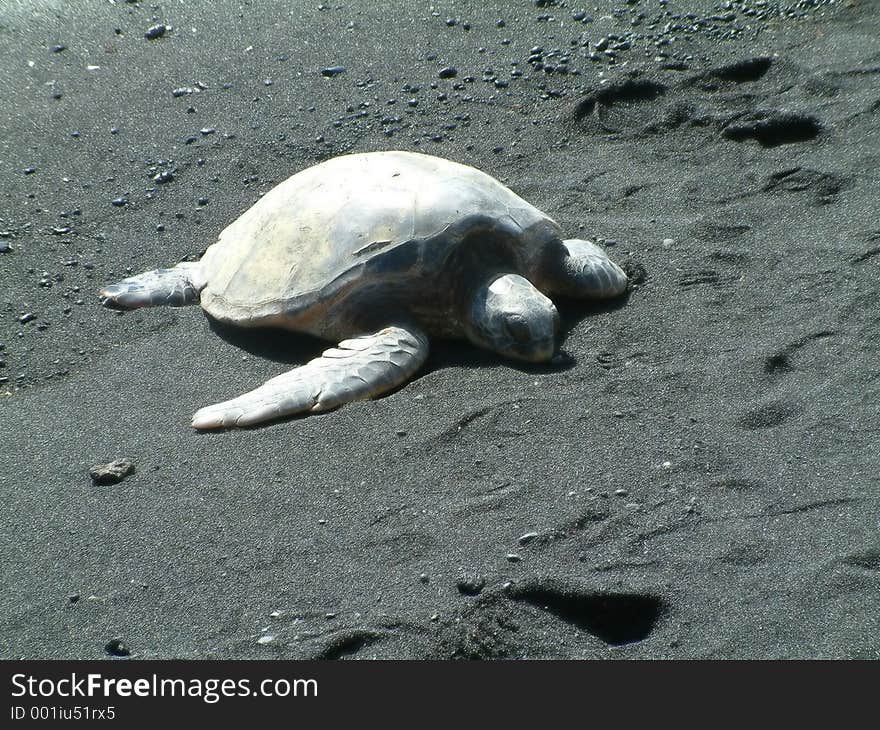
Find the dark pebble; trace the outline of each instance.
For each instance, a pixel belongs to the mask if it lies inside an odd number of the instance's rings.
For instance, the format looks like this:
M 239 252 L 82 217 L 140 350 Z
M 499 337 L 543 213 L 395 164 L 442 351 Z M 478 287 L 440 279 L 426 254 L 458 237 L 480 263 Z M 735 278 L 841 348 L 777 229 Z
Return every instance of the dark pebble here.
M 12 251 L 12 247 L 8 243 L 4 241 L 0 241 L 0 254 L 8 253 Z
M 75 593 L 73 593 L 68 595 L 68 599 L 69 603 L 73 604 L 78 602 L 80 599 L 80 595 Z
M 134 465 L 129 459 L 123 458 L 119 458 L 109 463 L 92 466 L 89 471 L 89 475 L 95 485 L 107 485 L 116 484 L 135 471 Z
M 36 172 L 36 168 L 32 167 L 28 167 L 23 170 L 24 175 L 29 175 L 34 173 Z
M 483 576 L 477 575 L 468 575 L 458 579 L 456 583 L 457 589 L 464 595 L 474 596 L 480 594 L 486 585 L 486 580 Z
M 105 645 L 105 651 L 110 655 L 120 657 L 129 656 L 131 652 L 127 645 L 123 642 L 121 638 L 114 638 Z
M 438 76 L 442 79 L 448 79 L 456 77 L 458 73 L 457 69 L 453 67 L 445 67 L 439 71 Z
M 19 317 L 19 321 L 21 324 L 25 324 L 34 320 L 37 318 L 37 314 L 30 312 L 24 314 Z
M 167 30 L 167 26 L 163 24 L 159 24 L 151 27 L 146 31 L 145 36 L 146 39 L 151 40 L 157 39 L 161 37 L 165 34 Z
M 193 94 L 195 90 L 190 87 L 180 87 L 172 90 L 172 94 L 175 98 L 187 95 Z
M 112 200 L 111 201 L 111 205 L 118 207 L 122 207 L 126 205 L 128 201 L 123 195 Z
M 203 136 L 207 136 L 216 133 L 216 129 L 212 127 L 201 128 L 200 132 Z
M 174 180 L 174 173 L 170 170 L 162 170 L 155 175 L 152 180 L 159 184 L 166 184 Z
M 67 48 L 65 45 L 61 44 L 56 44 L 58 45 L 54 45 L 49 48 L 50 52 L 54 53 L 58 53 L 63 52 Z
M 346 67 L 340 66 L 332 66 L 321 69 L 321 75 L 327 77 L 334 77 L 347 71 Z

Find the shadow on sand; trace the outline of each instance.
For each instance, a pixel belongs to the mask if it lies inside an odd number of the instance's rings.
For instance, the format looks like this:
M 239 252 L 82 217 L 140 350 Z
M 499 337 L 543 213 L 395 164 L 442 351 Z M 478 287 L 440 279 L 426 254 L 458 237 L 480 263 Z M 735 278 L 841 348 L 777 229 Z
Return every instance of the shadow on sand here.
M 570 370 L 578 361 L 561 347 L 570 332 L 588 316 L 614 311 L 625 306 L 630 296 L 629 290 L 624 295 L 613 300 L 589 301 L 575 299 L 557 298 L 556 302 L 561 318 L 558 340 L 560 348 L 552 360 L 545 363 L 529 363 L 502 358 L 493 352 L 480 349 L 464 341 L 454 340 L 432 340 L 429 359 L 419 375 L 452 367 L 475 368 L 493 366 L 501 362 L 510 367 L 527 373 L 549 373 Z M 318 356 L 326 349 L 334 344 L 316 337 L 279 328 L 242 328 L 222 323 L 206 315 L 212 331 L 230 344 L 258 357 L 293 366 L 301 365 Z

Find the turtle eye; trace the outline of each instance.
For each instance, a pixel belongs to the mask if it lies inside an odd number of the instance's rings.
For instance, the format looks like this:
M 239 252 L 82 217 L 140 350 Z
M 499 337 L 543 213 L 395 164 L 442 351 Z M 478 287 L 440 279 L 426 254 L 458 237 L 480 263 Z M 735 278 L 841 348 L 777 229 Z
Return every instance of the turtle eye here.
M 531 330 L 525 319 L 521 315 L 515 314 L 507 316 L 504 321 L 507 332 L 514 341 L 521 344 L 527 344 L 532 338 Z

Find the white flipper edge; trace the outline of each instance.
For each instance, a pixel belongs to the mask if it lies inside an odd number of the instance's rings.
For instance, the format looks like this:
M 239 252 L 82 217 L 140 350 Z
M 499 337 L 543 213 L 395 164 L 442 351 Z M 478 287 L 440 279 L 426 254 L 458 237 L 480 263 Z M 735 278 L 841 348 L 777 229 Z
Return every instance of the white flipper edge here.
M 424 364 L 429 349 L 427 336 L 415 327 L 389 326 L 375 333 L 345 340 L 305 365 L 271 379 L 257 389 L 231 400 L 200 409 L 193 417 L 192 426 L 200 430 L 249 426 L 302 412 L 317 412 L 329 410 L 353 401 L 368 399 L 393 389 L 409 379 Z
M 578 239 L 569 239 L 562 242 L 568 253 L 564 263 L 564 274 L 554 287 L 560 294 L 581 298 L 605 299 L 615 297 L 623 293 L 627 289 L 628 279 L 622 268 L 612 261 L 601 247 L 590 241 Z
M 165 306 L 180 307 L 197 303 L 201 289 L 205 286 L 200 262 L 182 262 L 173 267 L 147 271 L 102 288 L 99 293 L 103 305 L 113 309 L 126 310 L 156 306 Z

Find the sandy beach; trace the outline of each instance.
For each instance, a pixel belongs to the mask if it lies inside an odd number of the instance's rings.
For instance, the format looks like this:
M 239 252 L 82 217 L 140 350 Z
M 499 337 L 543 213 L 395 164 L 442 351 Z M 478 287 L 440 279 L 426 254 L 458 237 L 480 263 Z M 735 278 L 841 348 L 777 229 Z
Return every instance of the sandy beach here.
M 677 659 L 880 658 L 880 35 L 880 8 L 867 0 L 686 2 L 682 0 L 419 2 L 48 2 L 0 0 L 0 441 L 0 654 L 1 658 L 386 659 Z M 559 222 L 571 235 L 596 241 L 631 275 L 629 294 L 605 307 L 561 300 L 560 356 L 549 366 L 523 366 L 459 342 L 434 341 L 427 365 L 410 383 L 386 397 L 254 429 L 199 433 L 189 426 L 196 409 L 238 395 L 318 354 L 328 343 L 276 331 L 233 332 L 213 326 L 199 307 L 114 312 L 100 306 L 97 289 L 134 273 L 197 258 L 227 225 L 287 176 L 338 154 L 393 149 L 427 152 L 483 169 Z M 94 484 L 89 469 L 118 458 L 130 459 L 135 470 L 117 484 Z

